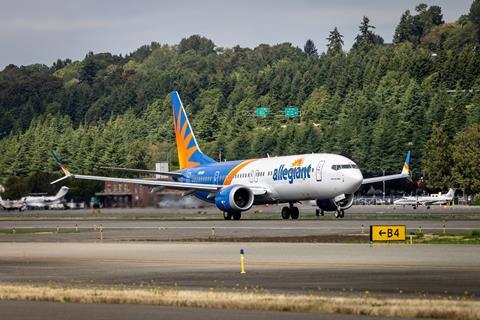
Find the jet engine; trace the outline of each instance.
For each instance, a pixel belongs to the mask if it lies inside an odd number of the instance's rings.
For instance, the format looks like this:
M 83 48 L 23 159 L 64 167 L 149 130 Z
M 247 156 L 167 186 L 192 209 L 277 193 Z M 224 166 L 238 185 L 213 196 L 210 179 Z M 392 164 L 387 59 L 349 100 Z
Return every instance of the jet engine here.
M 342 194 L 342 195 L 329 199 L 317 199 L 316 203 L 318 207 L 324 211 L 331 211 L 344 210 L 348 209 L 352 206 L 354 199 L 354 194 Z
M 249 210 L 252 206 L 254 201 L 254 196 L 252 191 L 247 187 L 240 185 L 233 185 L 221 189 L 215 196 L 215 203 L 217 207 L 221 210 L 225 212 L 237 212 Z

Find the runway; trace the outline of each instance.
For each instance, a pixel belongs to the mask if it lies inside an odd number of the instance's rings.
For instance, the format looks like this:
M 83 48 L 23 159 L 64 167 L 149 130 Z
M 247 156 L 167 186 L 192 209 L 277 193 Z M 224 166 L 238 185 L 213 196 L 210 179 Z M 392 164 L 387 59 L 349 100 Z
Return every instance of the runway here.
M 454 220 L 450 221 L 434 220 L 350 220 L 300 220 L 296 221 L 288 220 L 246 220 L 234 221 L 212 220 L 162 220 L 111 220 L 99 218 L 92 220 L 57 220 L 52 218 L 30 220 L 0 220 L 0 242 L 42 242 L 51 241 L 74 242 L 89 242 L 99 240 L 99 232 L 102 227 L 104 241 L 194 241 L 211 240 L 213 236 L 218 241 L 253 241 L 260 238 L 264 240 L 279 238 L 281 240 L 290 237 L 318 237 L 340 235 L 355 235 L 359 237 L 367 237 L 370 224 L 398 224 L 407 226 L 407 233 L 420 231 L 434 233 L 443 232 L 445 225 L 445 231 L 453 233 L 466 233 L 480 229 L 480 220 Z M 16 229 L 16 234 L 7 234 L 13 230 Z
M 346 244 L 268 243 L 142 243 L 0 243 L 0 277 L 4 283 L 63 283 L 71 285 L 118 285 L 135 286 L 152 284 L 171 287 L 200 289 L 239 290 L 243 288 L 259 288 L 270 291 L 344 295 L 367 292 L 374 294 L 407 296 L 422 294 L 430 296 L 480 296 L 480 246 L 438 245 L 380 245 Z M 240 247 L 246 250 L 247 274 L 240 274 L 239 257 Z

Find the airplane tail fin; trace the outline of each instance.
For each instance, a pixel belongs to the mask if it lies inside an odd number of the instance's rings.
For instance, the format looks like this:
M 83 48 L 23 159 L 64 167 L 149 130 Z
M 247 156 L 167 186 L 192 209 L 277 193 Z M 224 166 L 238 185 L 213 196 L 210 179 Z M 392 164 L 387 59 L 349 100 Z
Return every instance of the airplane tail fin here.
M 55 199 L 61 199 L 68 193 L 69 189 L 68 187 L 64 186 L 62 186 L 55 196 Z
M 217 162 L 201 152 L 200 147 L 199 147 L 179 95 L 177 91 L 170 92 L 170 97 L 173 110 L 173 116 L 175 133 L 180 169 L 193 167 L 204 164 Z
M 410 171 L 410 155 L 411 155 L 410 151 L 408 151 L 406 157 L 401 174 L 410 176 L 411 172 Z
M 455 190 L 454 188 L 450 188 L 448 192 L 445 196 L 448 198 L 453 198 L 455 194 Z

